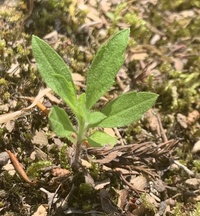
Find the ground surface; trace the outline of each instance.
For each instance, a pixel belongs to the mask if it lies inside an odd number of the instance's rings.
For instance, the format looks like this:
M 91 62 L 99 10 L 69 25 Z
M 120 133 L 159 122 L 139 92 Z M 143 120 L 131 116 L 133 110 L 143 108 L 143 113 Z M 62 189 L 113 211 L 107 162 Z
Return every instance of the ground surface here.
M 109 1 L 81 0 L 21 1 L 1 1 L 0 6 L 0 121 L 0 215 L 8 215 L 133 215 L 200 215 L 200 194 L 199 190 L 200 184 L 199 176 L 200 168 L 199 154 L 200 122 L 199 118 L 200 100 L 200 28 L 200 5 L 199 0 L 184 1 L 156 0 L 125 1 L 115 0 Z M 83 152 L 82 169 L 81 173 L 73 173 L 70 168 L 67 157 L 69 151 L 73 151 L 73 144 L 67 140 L 58 138 L 51 130 L 46 114 L 35 106 L 25 110 L 32 102 L 29 97 L 35 98 L 39 93 L 44 95 L 40 101 L 49 109 L 55 104 L 65 108 L 73 121 L 73 116 L 62 101 L 52 92 L 45 93 L 45 85 L 42 81 L 36 67 L 31 48 L 31 34 L 36 35 L 46 40 L 62 57 L 71 69 L 78 93 L 85 91 L 85 81 L 89 65 L 97 50 L 114 32 L 128 27 L 131 31 L 129 43 L 126 53 L 126 62 L 117 75 L 115 85 L 98 104 L 99 108 L 107 101 L 129 90 L 142 91 L 151 91 L 157 93 L 159 97 L 154 107 L 145 114 L 143 118 L 127 127 L 115 129 L 106 132 L 118 136 L 118 143 L 113 149 L 105 148 L 94 149 L 90 148 Z M 20 169 L 12 153 L 22 165 L 27 176 L 23 177 L 24 173 L 17 174 Z M 9 159 L 14 161 L 15 168 Z M 31 179 L 35 183 L 27 182 Z M 6 149 L 11 151 L 6 154 Z

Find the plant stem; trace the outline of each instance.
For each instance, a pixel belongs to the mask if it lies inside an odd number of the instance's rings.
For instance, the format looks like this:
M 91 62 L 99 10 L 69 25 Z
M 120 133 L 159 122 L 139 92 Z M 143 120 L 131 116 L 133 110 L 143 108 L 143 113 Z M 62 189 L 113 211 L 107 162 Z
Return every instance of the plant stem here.
M 71 164 L 73 171 L 78 171 L 79 167 L 80 157 L 82 149 L 82 145 L 83 139 L 85 135 L 85 123 L 82 119 L 79 123 L 79 127 L 78 131 L 77 138 L 75 146 L 75 149 L 74 156 L 73 156 Z

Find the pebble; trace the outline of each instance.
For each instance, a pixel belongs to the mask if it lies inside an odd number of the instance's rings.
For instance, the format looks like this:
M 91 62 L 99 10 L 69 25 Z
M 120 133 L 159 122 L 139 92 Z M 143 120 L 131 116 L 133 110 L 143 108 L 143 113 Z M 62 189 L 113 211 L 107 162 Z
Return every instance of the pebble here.
M 194 178 L 189 178 L 191 179 L 187 179 L 185 182 L 186 186 L 190 189 L 196 190 L 199 189 L 200 183 L 200 179 Z

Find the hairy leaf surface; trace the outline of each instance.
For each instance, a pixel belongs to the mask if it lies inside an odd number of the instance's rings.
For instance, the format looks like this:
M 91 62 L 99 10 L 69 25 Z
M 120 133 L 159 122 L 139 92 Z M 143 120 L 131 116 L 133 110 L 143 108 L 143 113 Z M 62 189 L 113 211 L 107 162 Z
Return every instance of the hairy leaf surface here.
M 35 57 L 37 66 L 42 77 L 46 84 L 54 91 L 63 99 L 67 101 L 71 101 L 71 103 L 74 107 L 76 106 L 75 101 L 76 94 L 72 77 L 70 72 L 67 66 L 61 57 L 45 42 L 36 36 L 32 36 L 32 45 L 34 56 Z M 55 75 L 58 75 L 57 80 L 55 76 Z M 65 93 L 67 95 L 64 97 Z
M 155 102 L 158 96 L 157 94 L 146 92 L 130 92 L 120 96 L 114 100 L 110 102 L 103 108 L 101 112 L 108 117 L 102 121 L 98 126 L 111 128 L 112 127 L 120 127 L 125 126 L 142 117 L 143 113 L 147 111 Z
M 93 133 L 88 139 L 89 145 L 92 147 L 99 147 L 107 145 L 115 145 L 117 142 L 117 138 L 115 137 L 113 137 L 102 131 L 97 131 Z
M 57 136 L 61 137 L 65 137 L 72 141 L 73 142 L 74 140 L 71 134 L 75 132 L 75 130 L 71 124 L 71 123 L 67 114 L 65 111 L 57 106 L 53 106 L 49 115 L 49 119 L 53 130 L 57 135 Z
M 114 83 L 114 79 L 117 73 L 124 62 L 124 52 L 126 48 L 130 30 L 128 28 L 117 33 L 105 44 L 99 49 L 96 55 L 93 60 L 88 72 L 87 78 L 86 101 L 86 107 L 89 109 L 98 101 L 100 97 L 106 93 L 113 84 Z
M 106 118 L 106 117 L 103 113 L 99 112 L 92 112 L 91 114 L 90 112 L 89 119 L 89 123 L 88 121 L 89 125 L 89 128 L 94 127 L 95 127 L 95 125 L 102 121 L 102 120 Z

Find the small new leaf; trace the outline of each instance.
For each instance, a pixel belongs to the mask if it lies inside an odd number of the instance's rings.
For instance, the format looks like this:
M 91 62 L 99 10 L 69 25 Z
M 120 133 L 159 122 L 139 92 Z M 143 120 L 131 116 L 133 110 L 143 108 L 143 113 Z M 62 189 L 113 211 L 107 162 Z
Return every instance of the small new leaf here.
M 79 115 L 83 118 L 86 124 L 85 125 L 87 128 L 88 129 L 92 127 L 95 127 L 96 124 L 101 123 L 99 122 L 106 118 L 106 117 L 103 113 L 99 112 L 92 112 L 86 108 L 85 103 L 85 98 L 86 100 L 85 95 L 86 97 L 85 93 L 83 93 L 79 96 L 77 104 L 78 114 Z
M 97 131 L 95 132 L 89 137 L 88 138 L 89 145 L 92 147 L 101 147 L 106 145 L 110 145 L 114 146 L 117 142 L 117 138 L 115 137 L 113 137 L 102 131 Z
M 120 127 L 125 126 L 141 118 L 145 111 L 146 112 L 154 104 L 158 96 L 157 94 L 146 92 L 130 92 L 120 96 L 114 100 L 110 102 L 103 108 L 101 112 L 108 117 L 101 121 L 101 123 L 96 126 L 107 128 L 118 127 Z
M 74 138 L 72 136 L 73 133 L 75 133 L 75 130 L 71 124 L 71 123 L 67 114 L 65 111 L 57 106 L 54 106 L 51 110 L 50 114 L 49 115 L 49 119 L 53 130 L 56 134 L 57 136 L 61 137 L 65 137 L 69 139 L 70 141 L 74 142 Z
M 85 93 L 83 93 L 78 97 L 77 104 L 77 111 L 78 109 L 77 117 L 78 119 L 82 119 L 80 118 L 84 119 L 85 123 L 86 121 L 89 117 L 89 115 L 90 111 L 86 108 L 85 103 L 86 97 Z

